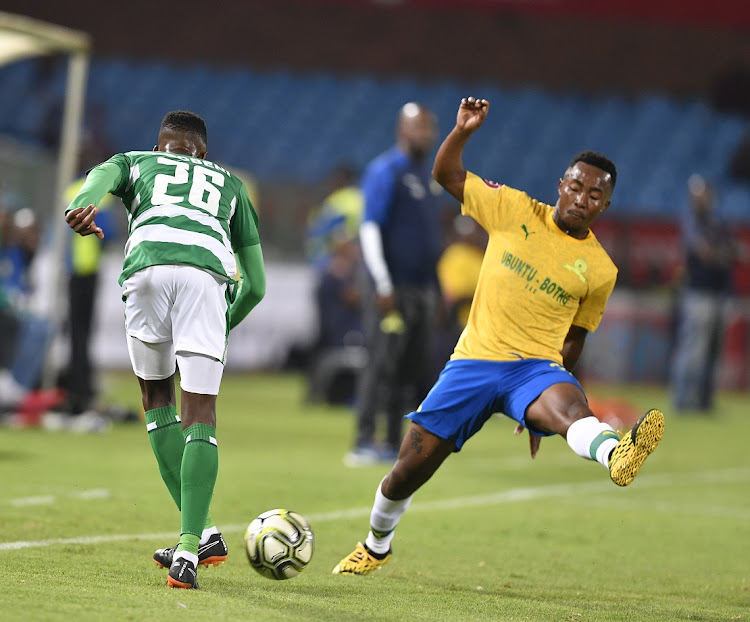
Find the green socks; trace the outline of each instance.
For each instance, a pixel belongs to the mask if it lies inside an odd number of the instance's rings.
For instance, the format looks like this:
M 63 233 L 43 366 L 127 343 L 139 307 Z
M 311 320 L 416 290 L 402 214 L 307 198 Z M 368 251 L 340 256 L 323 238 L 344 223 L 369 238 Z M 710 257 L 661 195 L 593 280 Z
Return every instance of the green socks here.
M 215 427 L 197 422 L 184 430 L 184 447 L 181 470 L 181 518 L 182 522 L 180 543 L 177 551 L 185 550 L 197 555 L 199 539 L 206 522 L 218 471 L 218 452 Z
M 183 436 L 181 423 L 175 406 L 168 406 L 146 411 L 145 416 L 150 443 L 158 464 L 161 476 L 177 506 L 179 509 L 181 496 L 180 485 L 180 474 L 185 441 Z
M 145 412 L 145 416 L 150 443 L 158 464 L 161 476 L 178 508 L 181 509 L 181 473 L 185 440 L 180 420 L 175 406 L 167 406 L 161 408 L 153 409 Z M 211 517 L 207 515 L 204 526 L 206 528 L 215 526 Z

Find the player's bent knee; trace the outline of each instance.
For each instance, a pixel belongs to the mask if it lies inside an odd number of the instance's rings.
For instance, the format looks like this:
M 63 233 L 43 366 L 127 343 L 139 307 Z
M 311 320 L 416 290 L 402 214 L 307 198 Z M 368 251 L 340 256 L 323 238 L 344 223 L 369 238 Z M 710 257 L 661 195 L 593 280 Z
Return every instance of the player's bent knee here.
M 576 421 L 593 415 L 582 392 L 574 384 L 556 384 L 546 390 L 533 402 L 528 406 L 525 417 L 527 424 L 542 432 L 565 436 L 569 427 Z

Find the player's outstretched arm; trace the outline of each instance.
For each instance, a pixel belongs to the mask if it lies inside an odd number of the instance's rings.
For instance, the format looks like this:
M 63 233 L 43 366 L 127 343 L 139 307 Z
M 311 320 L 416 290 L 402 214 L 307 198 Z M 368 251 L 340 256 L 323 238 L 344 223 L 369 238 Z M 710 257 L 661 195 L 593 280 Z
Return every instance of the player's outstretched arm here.
M 237 294 L 230 308 L 230 330 L 239 324 L 264 297 L 266 289 L 266 281 L 263 257 L 260 243 L 250 246 L 241 248 L 235 251 L 240 272 L 241 280 Z
M 489 109 L 489 102 L 484 99 L 477 99 L 470 97 L 461 100 L 457 116 L 456 125 L 441 145 L 436 155 L 432 173 L 433 177 L 444 189 L 458 200 L 463 203 L 463 195 L 466 172 L 462 160 L 463 149 L 471 134 L 479 128 L 484 121 Z
M 122 182 L 122 171 L 114 162 L 109 161 L 95 167 L 87 176 L 86 180 L 76 196 L 66 210 L 65 218 L 69 226 L 77 233 L 83 236 L 94 234 L 102 240 L 104 236 L 101 228 L 95 225 L 94 219 L 98 212 L 97 204 L 109 193 L 116 190 Z

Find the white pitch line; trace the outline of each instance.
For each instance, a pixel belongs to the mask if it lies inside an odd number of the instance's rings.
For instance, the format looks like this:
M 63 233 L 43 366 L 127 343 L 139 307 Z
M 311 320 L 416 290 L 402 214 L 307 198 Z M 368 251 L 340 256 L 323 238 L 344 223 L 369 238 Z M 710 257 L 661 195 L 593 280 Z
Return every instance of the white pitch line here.
M 57 497 L 50 495 L 34 496 L 11 499 L 9 503 L 15 507 L 19 507 L 37 505 L 48 505 L 54 503 Z
M 633 500 L 615 499 L 610 497 L 606 499 L 595 499 L 577 500 L 578 504 L 594 507 L 603 507 L 618 508 L 623 510 L 634 509 L 641 510 L 645 508 L 653 512 L 667 513 L 672 515 L 691 516 L 706 518 L 723 518 L 732 520 L 736 519 L 745 521 L 750 520 L 750 509 L 736 508 L 724 506 L 688 504 L 671 503 L 629 502 Z
M 597 481 L 573 484 L 557 484 L 535 487 L 517 488 L 494 493 L 421 502 L 416 503 L 410 508 L 410 512 L 418 512 L 446 510 L 497 505 L 551 497 L 564 497 L 571 498 L 580 494 L 591 493 L 613 492 L 617 490 L 610 481 L 602 479 Z M 716 471 L 686 473 L 658 474 L 639 478 L 636 488 L 665 486 L 683 483 L 722 483 L 750 480 L 750 469 L 729 469 Z M 33 541 L 20 541 L 0 543 L 0 551 L 4 551 L 74 544 L 93 544 L 119 542 L 135 540 L 162 540 L 176 537 L 174 532 L 163 533 L 94 536 Z M 350 509 L 305 515 L 312 524 L 345 519 L 369 517 L 371 510 L 370 506 Z M 247 528 L 246 524 L 222 526 L 222 532 L 242 532 Z
M 70 497 L 75 498 L 82 500 L 101 500 L 110 498 L 112 496 L 110 491 L 107 489 L 92 489 L 69 494 Z
M 65 493 L 59 496 L 51 495 L 40 495 L 11 499 L 8 503 L 15 507 L 19 507 L 37 505 L 49 505 L 53 504 L 61 497 L 66 497 L 81 500 L 99 500 L 106 499 L 111 497 L 111 492 L 106 489 L 94 489 L 77 492 Z

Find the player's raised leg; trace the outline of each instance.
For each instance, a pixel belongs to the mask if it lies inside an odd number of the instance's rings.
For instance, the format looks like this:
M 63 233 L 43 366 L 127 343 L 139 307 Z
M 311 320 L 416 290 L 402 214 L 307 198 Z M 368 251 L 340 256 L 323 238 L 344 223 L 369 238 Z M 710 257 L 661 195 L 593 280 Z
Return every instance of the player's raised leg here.
M 412 421 L 402 442 L 397 460 L 392 469 L 379 484 L 370 517 L 370 529 L 364 544 L 358 543 L 353 552 L 340 561 L 333 570 L 333 574 L 354 575 L 365 575 L 385 565 L 392 557 L 391 544 L 396 526 L 410 505 L 413 494 L 427 481 L 442 463 L 455 449 L 454 442 L 439 438 Z
M 562 435 L 576 454 L 584 458 L 597 461 L 609 470 L 611 478 L 617 485 L 626 486 L 632 482 L 649 454 L 657 447 L 663 435 L 664 417 L 660 410 L 654 409 L 645 414 L 628 433 L 621 438 L 611 426 L 598 420 L 589 408 L 585 397 L 578 384 L 564 382 L 549 386 L 526 409 L 525 421 L 536 430 Z

